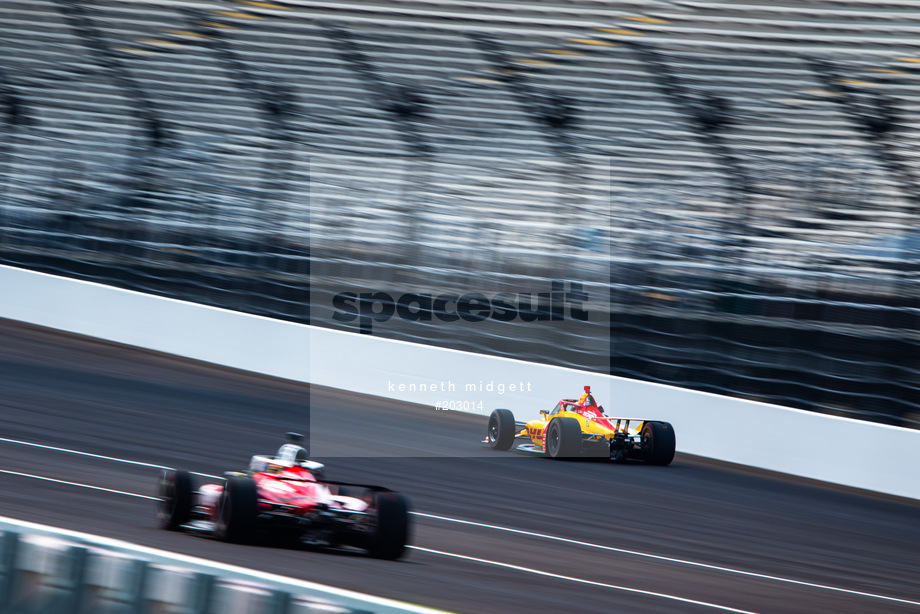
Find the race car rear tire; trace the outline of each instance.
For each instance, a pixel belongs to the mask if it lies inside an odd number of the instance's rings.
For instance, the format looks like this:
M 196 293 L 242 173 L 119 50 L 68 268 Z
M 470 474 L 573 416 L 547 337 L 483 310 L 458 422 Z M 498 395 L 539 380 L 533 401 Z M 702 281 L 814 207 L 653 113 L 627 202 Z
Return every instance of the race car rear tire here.
M 235 543 L 249 543 L 253 541 L 255 534 L 255 528 L 258 512 L 258 492 L 256 483 L 253 479 L 246 477 L 232 477 L 227 480 L 218 503 L 217 517 L 215 521 L 215 535 L 222 540 Z
M 552 420 L 547 428 L 545 448 L 546 454 L 554 459 L 575 457 L 579 455 L 581 443 L 581 428 L 577 419 L 569 417 L 560 417 Z
M 672 425 L 666 422 L 647 422 L 643 428 L 642 435 L 648 446 L 645 456 L 645 460 L 648 464 L 663 466 L 669 465 L 672 461 L 675 453 L 676 445 L 676 436 Z
M 157 507 L 157 513 L 158 525 L 163 529 L 175 531 L 190 520 L 192 504 L 192 485 L 190 473 L 184 470 L 164 470 L 160 478 L 157 495 L 159 499 Z
M 403 555 L 410 533 L 409 500 L 401 494 L 393 492 L 380 492 L 374 494 L 372 505 L 376 512 L 376 522 L 367 535 L 366 549 L 369 555 L 375 558 L 391 560 L 399 558 Z
M 490 446 L 493 450 L 505 451 L 510 449 L 514 442 L 516 431 L 513 413 L 509 410 L 505 409 L 496 409 L 491 414 L 489 420 L 487 434 L 487 439 Z

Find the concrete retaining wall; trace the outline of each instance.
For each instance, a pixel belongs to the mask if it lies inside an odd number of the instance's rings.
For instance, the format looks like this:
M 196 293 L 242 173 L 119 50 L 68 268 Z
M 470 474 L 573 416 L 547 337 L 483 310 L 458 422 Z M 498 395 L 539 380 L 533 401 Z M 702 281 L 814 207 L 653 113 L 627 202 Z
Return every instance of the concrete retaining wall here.
M 437 614 L 441 611 L 312 583 L 139 546 L 116 540 L 0 517 L 0 612 L 7 614 L 115 614 L 407 614 Z
M 528 419 L 563 397 L 577 396 L 588 383 L 610 415 L 665 420 L 675 425 L 679 451 L 701 456 L 920 500 L 920 465 L 920 431 L 882 425 L 626 379 L 295 324 L 38 273 L 0 266 L 0 317 L 12 319 L 288 379 L 427 405 L 434 411 L 439 403 L 487 415 L 495 406 L 513 410 L 517 418 Z

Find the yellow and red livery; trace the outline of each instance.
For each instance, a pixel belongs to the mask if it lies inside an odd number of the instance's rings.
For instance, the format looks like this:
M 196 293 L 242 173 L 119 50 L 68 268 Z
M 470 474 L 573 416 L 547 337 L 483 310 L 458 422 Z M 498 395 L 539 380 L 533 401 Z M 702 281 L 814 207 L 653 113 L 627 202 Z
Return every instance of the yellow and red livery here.
M 525 440 L 530 443 L 518 443 L 517 450 L 544 454 L 553 458 L 566 458 L 582 456 L 607 456 L 613 461 L 639 460 L 656 465 L 669 465 L 674 458 L 676 439 L 673 427 L 667 422 L 644 419 L 606 416 L 602 406 L 596 403 L 589 386 L 585 386 L 583 394 L 577 399 L 562 399 L 550 410 L 540 411 L 541 417 L 522 424 L 515 422 L 513 413 L 506 409 L 495 409 L 490 416 L 486 440 L 494 450 L 510 450 L 517 440 Z

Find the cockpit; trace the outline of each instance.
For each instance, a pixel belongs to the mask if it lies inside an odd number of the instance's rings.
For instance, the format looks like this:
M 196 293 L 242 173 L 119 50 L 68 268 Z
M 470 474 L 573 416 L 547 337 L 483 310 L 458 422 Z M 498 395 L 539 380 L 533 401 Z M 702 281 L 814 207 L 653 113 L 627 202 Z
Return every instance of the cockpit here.
M 249 472 L 258 472 L 282 474 L 285 479 L 310 479 L 320 476 L 325 464 L 309 460 L 309 453 L 301 444 L 304 439 L 302 435 L 295 433 L 287 433 L 289 443 L 283 444 L 274 456 L 258 455 L 252 457 L 249 468 Z M 310 476 L 303 475 L 304 470 L 308 471 Z

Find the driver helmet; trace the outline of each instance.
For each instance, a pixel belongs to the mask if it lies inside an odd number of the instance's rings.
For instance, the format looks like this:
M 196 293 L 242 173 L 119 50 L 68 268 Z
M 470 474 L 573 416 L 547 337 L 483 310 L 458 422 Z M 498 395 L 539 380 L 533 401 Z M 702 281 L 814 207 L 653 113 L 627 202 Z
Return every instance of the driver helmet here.
M 592 394 L 591 393 L 591 389 L 589 385 L 584 385 L 584 394 L 582 394 L 579 400 L 579 404 L 586 406 L 598 406 Z
M 276 454 L 275 459 L 281 463 L 289 466 L 298 465 L 309 460 L 309 453 L 303 446 L 299 445 L 303 440 L 303 436 L 295 433 L 288 433 L 288 438 L 290 442 L 281 446 Z
M 286 465 L 292 465 L 299 464 L 305 461 L 309 460 L 309 455 L 306 449 L 301 446 L 294 444 L 285 444 L 280 447 L 275 459 Z

